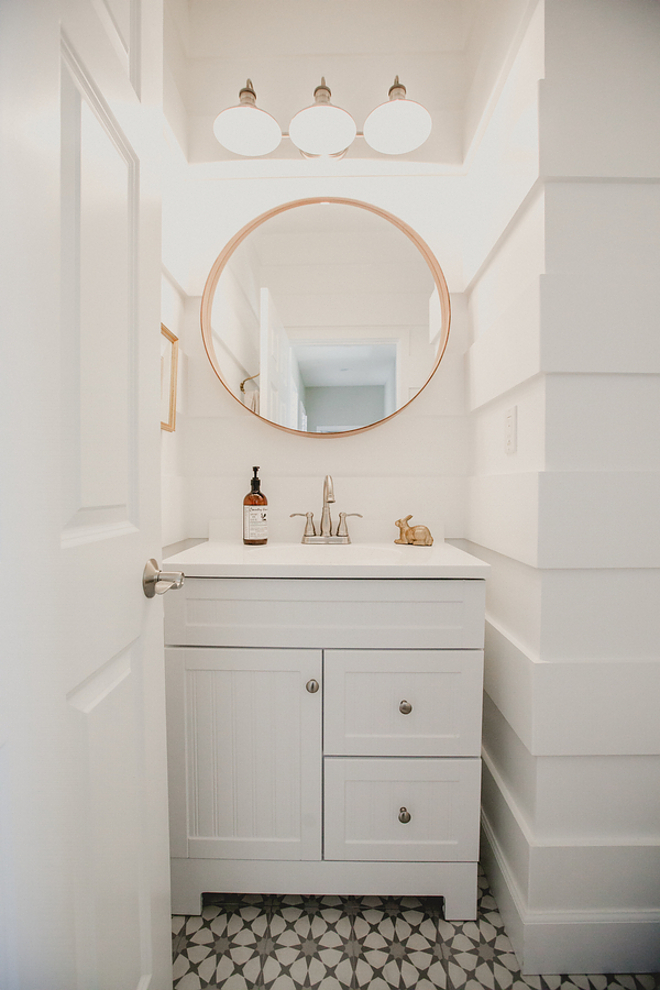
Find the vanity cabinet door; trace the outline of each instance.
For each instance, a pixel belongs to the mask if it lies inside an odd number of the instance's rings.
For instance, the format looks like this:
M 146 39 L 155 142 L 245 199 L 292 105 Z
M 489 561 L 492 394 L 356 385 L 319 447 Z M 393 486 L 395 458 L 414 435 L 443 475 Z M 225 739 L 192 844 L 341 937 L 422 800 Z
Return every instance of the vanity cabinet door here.
M 325 755 L 378 756 L 480 756 L 481 746 L 483 652 L 478 650 L 326 650 L 324 654 L 325 728 Z
M 225 859 L 320 860 L 321 808 L 321 691 L 314 688 L 321 683 L 321 652 L 314 650 L 199 648 L 173 648 L 167 651 L 169 744 L 172 850 L 174 857 Z

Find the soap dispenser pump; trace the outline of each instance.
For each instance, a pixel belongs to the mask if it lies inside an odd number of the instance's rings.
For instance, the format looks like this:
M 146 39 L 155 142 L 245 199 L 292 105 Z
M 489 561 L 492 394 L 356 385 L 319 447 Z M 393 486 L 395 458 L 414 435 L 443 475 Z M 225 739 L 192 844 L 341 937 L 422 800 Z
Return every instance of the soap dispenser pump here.
M 267 498 L 261 491 L 259 478 L 257 474 L 260 466 L 254 466 L 251 482 L 251 490 L 245 497 L 243 503 L 243 544 L 254 546 L 267 544 Z

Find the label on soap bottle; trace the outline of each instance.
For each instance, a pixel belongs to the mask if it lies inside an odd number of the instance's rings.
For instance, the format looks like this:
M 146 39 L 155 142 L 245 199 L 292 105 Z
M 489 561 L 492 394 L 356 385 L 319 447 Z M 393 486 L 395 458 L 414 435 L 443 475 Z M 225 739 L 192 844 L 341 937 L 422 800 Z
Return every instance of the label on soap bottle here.
M 267 505 L 243 505 L 243 538 L 246 540 L 263 540 L 267 539 Z

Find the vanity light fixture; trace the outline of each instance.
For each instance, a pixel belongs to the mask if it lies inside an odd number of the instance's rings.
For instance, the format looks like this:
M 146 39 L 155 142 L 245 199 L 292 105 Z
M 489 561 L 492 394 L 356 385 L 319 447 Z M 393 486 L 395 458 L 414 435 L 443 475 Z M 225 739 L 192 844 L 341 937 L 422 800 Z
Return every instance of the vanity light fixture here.
M 298 112 L 290 122 L 288 136 L 305 158 L 327 157 L 342 158 L 358 134 L 355 122 L 348 112 L 330 102 L 331 92 L 323 76 L 321 82 L 314 91 L 314 104 Z M 389 92 L 389 100 L 374 109 L 365 122 L 363 135 L 368 145 L 375 151 L 389 155 L 405 154 L 420 147 L 430 135 L 432 123 L 430 113 L 420 104 L 406 98 L 406 89 L 397 76 Z M 239 94 L 240 104 L 222 111 L 215 119 L 213 130 L 220 144 L 228 150 L 245 157 L 256 157 L 268 154 L 277 148 L 283 135 L 278 124 L 271 115 L 256 107 L 256 96 L 250 79 Z
M 239 105 L 225 109 L 214 119 L 213 130 L 218 141 L 228 150 L 245 157 L 256 157 L 268 154 L 279 146 L 282 136 L 280 126 L 272 116 L 256 106 L 256 96 L 251 80 L 247 79 L 246 85 L 239 93 Z
M 375 108 L 369 115 L 364 125 L 364 138 L 371 148 L 384 154 L 393 155 L 402 154 L 415 150 L 423 144 L 430 135 L 432 124 L 430 113 L 419 103 L 406 99 L 406 89 L 396 76 L 393 84 L 388 93 L 389 100 Z
M 330 103 L 331 92 L 323 76 L 321 82 L 314 91 L 315 104 L 298 112 L 291 121 L 289 127 L 289 138 L 305 157 L 342 157 L 357 135 L 357 127 L 351 115 L 346 111 Z

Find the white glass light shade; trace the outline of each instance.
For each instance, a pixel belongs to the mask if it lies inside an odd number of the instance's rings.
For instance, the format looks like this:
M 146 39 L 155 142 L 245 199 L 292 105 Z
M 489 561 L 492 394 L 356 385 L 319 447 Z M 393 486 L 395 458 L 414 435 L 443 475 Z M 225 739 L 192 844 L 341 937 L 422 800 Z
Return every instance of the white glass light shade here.
M 379 152 L 392 155 L 403 154 L 414 150 L 422 145 L 430 135 L 432 124 L 431 115 L 421 104 L 401 97 L 395 97 L 375 108 L 367 118 L 363 128 L 364 138 L 371 148 Z
M 305 154 L 317 156 L 336 155 L 346 150 L 356 137 L 357 129 L 354 121 L 349 113 L 337 107 L 326 104 L 320 104 L 306 108 L 294 116 L 289 125 L 289 136 L 294 145 Z
M 357 127 L 351 115 L 346 111 L 329 103 L 331 93 L 323 77 L 321 83 L 314 92 L 315 104 L 297 113 L 289 124 L 289 136 L 292 142 L 303 154 L 311 156 L 339 156 L 351 145 L 357 133 Z
M 242 104 L 222 111 L 216 118 L 213 125 L 214 134 L 221 145 L 230 151 L 243 156 L 252 157 L 266 155 L 278 147 L 282 137 L 281 130 L 276 120 L 266 112 L 248 104 Z

